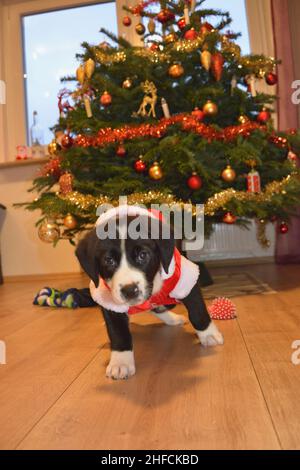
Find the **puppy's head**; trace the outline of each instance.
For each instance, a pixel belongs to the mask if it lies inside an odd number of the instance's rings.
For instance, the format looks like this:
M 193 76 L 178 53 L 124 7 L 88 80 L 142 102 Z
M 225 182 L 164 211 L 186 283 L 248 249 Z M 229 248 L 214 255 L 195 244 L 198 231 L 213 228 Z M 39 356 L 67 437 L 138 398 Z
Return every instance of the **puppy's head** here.
M 174 250 L 175 245 L 173 233 L 169 230 L 170 237 L 164 239 L 164 222 L 157 220 L 154 225 L 150 223 L 150 217 L 143 216 L 138 219 L 142 223 L 143 227 L 138 236 L 131 237 L 130 226 L 131 222 L 135 222 L 136 217 L 131 216 L 126 219 L 126 226 L 121 218 L 116 219 L 117 229 L 117 237 L 113 239 L 99 239 L 95 228 L 79 243 L 76 254 L 82 267 L 93 281 L 97 288 L 99 284 L 99 276 L 104 280 L 110 289 L 114 302 L 118 304 L 137 305 L 142 303 L 154 293 L 160 290 L 162 283 L 160 274 L 162 269 L 168 273 Z

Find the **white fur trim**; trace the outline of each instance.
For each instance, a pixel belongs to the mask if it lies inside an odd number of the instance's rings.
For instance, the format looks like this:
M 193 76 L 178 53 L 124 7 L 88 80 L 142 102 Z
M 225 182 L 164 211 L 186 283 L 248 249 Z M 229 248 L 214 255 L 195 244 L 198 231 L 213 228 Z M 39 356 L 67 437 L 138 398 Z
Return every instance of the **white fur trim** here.
M 139 206 L 131 205 L 126 205 L 124 204 L 108 210 L 102 214 L 101 214 L 96 223 L 96 226 L 105 223 L 112 218 L 118 217 L 122 217 L 126 216 L 128 217 L 133 216 L 143 215 L 157 219 L 154 214 L 149 211 L 146 209 Z
M 196 283 L 198 279 L 199 275 L 199 267 L 194 263 L 181 255 L 181 275 L 178 282 L 175 287 L 170 293 L 170 297 L 180 300 L 185 298 L 189 294 Z

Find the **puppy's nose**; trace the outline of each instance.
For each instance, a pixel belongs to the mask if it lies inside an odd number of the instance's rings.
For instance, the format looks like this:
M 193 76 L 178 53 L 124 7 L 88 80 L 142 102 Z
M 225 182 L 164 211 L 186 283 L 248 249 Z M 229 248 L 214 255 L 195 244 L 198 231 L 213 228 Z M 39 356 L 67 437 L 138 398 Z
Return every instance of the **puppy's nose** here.
M 121 289 L 121 293 L 123 297 L 127 300 L 131 300 L 135 299 L 138 295 L 139 291 L 137 284 L 133 283 L 132 284 L 128 284 L 123 286 Z

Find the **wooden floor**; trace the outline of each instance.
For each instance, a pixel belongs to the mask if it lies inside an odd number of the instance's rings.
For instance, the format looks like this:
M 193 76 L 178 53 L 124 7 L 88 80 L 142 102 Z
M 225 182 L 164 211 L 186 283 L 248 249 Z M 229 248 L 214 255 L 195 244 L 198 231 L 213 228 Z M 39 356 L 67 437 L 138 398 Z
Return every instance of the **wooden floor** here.
M 8 283 L 0 287 L 0 339 L 7 343 L 7 365 L 0 365 L 0 449 L 263 449 L 300 449 L 300 366 L 291 364 L 292 342 L 300 338 L 300 266 L 278 267 L 271 265 L 214 269 L 212 273 L 220 273 L 247 270 L 269 284 L 278 293 L 235 298 L 239 319 L 218 324 L 225 337 L 225 346 L 207 350 L 199 346 L 190 326 L 170 327 L 161 324 L 149 314 L 135 315 L 132 321 L 138 375 L 129 380 L 118 382 L 107 380 L 103 374 L 110 354 L 103 321 L 97 308 L 72 311 L 31 306 L 33 294 L 45 284 L 61 287 L 85 286 L 87 281 L 83 278 L 36 280 Z

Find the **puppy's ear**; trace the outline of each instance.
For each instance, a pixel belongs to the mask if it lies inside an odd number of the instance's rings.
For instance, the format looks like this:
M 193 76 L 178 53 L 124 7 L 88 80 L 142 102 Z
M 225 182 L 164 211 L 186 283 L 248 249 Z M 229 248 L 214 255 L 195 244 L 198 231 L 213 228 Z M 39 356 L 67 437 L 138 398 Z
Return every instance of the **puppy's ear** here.
M 96 254 L 97 250 L 97 246 L 99 242 L 95 229 L 87 234 L 85 238 L 80 241 L 76 250 L 75 253 L 79 261 L 81 266 L 86 273 L 93 281 L 97 288 L 99 284 L 99 270 L 98 270 Z
M 165 272 L 168 274 L 169 269 L 172 258 L 174 253 L 175 245 L 174 232 L 172 228 L 164 222 L 159 221 L 159 237 L 155 239 L 159 253 L 161 261 L 162 266 Z

